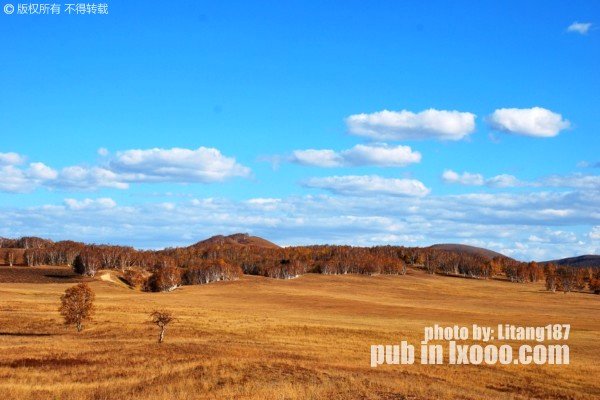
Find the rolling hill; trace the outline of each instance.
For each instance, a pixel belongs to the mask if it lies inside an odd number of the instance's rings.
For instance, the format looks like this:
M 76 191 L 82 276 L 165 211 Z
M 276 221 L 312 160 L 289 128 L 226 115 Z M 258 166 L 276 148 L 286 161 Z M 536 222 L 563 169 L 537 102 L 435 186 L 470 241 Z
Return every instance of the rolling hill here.
M 600 255 L 584 255 L 580 256 L 566 258 L 548 261 L 542 262 L 540 264 L 552 263 L 557 265 L 562 266 L 566 265 L 576 267 L 600 267 Z
M 255 236 L 251 236 L 246 233 L 237 233 L 228 236 L 220 235 L 213 236 L 207 239 L 198 242 L 188 247 L 191 248 L 202 248 L 216 246 L 247 246 L 261 248 L 271 248 L 276 249 L 281 247 L 265 239 Z
M 460 244 L 436 244 L 428 247 L 432 249 L 442 250 L 460 253 L 464 253 L 481 256 L 490 259 L 495 257 L 510 258 L 502 254 L 488 249 L 468 245 Z

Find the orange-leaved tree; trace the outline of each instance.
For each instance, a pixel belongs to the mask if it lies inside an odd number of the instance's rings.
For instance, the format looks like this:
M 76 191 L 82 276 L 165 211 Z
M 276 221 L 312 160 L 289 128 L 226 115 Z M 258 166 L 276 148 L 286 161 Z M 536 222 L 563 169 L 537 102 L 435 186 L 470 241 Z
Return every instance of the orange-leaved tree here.
M 79 333 L 83 328 L 83 322 L 90 319 L 94 311 L 94 301 L 95 295 L 91 288 L 85 283 L 81 283 L 66 290 L 64 294 L 61 297 L 61 305 L 59 309 L 60 313 L 63 315 L 66 325 L 75 325 Z

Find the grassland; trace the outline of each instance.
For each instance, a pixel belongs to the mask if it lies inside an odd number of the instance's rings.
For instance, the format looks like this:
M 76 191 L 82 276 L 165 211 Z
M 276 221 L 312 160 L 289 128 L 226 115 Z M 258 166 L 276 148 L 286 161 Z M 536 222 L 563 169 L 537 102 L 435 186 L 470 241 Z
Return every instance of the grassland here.
M 483 281 L 425 275 L 422 271 L 409 270 L 408 276 L 337 276 L 307 275 L 290 281 L 247 276 L 238 281 L 182 288 L 172 293 L 140 293 L 119 283 L 97 280 L 90 283 L 97 296 L 97 313 L 81 334 L 63 326 L 57 310 L 60 294 L 73 283 L 0 283 L 0 399 L 332 399 L 514 399 L 537 398 L 567 399 L 600 398 L 600 296 L 576 293 L 546 293 L 540 284 L 513 284 L 501 281 Z M 555 322 L 572 324 L 570 365 L 566 366 L 400 366 L 369 367 L 370 344 L 421 340 L 424 326 L 433 324 L 494 325 L 501 323 L 524 325 L 544 325 Z M 156 343 L 157 328 L 150 323 L 148 314 L 155 309 L 169 309 L 179 319 L 167 329 L 165 344 Z

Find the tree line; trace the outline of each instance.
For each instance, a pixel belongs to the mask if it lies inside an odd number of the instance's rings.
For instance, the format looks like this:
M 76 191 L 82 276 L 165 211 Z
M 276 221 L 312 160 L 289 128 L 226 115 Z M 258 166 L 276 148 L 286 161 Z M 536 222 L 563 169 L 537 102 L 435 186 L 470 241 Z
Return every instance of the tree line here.
M 121 278 L 130 285 L 148 291 L 170 291 L 182 285 L 193 285 L 237 279 L 244 273 L 282 279 L 294 278 L 307 273 L 334 274 L 356 274 L 373 275 L 382 274 L 405 275 L 408 267 L 423 269 L 426 273 L 481 279 L 503 277 L 512 282 L 519 283 L 546 281 L 546 288 L 551 291 L 565 291 L 584 290 L 587 286 L 593 293 L 600 293 L 600 268 L 586 268 L 560 267 L 551 264 L 543 266 L 535 262 L 520 262 L 507 257 L 496 257 L 491 259 L 478 254 L 439 249 L 395 246 L 360 247 L 323 245 L 274 248 L 226 244 L 198 245 L 160 250 L 139 250 L 125 246 L 87 244 L 71 241 L 53 241 L 32 237 L 15 239 L 0 239 L 0 251 L 7 266 L 20 263 L 28 266 L 47 265 L 70 265 L 79 275 L 94 276 L 99 269 L 119 270 Z

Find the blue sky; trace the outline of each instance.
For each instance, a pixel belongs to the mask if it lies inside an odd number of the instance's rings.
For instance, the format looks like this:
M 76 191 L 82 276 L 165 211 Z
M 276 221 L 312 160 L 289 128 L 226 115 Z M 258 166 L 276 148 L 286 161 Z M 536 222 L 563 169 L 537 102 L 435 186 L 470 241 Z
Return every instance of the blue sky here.
M 596 2 L 397 2 L 223 2 L 177 1 L 157 6 L 139 1 L 111 1 L 108 15 L 0 15 L 0 33 L 4 39 L 0 59 L 0 236 L 36 235 L 53 238 L 118 243 L 150 248 L 186 244 L 212 234 L 248 231 L 282 244 L 326 243 L 424 245 L 440 242 L 461 242 L 489 247 L 522 259 L 542 259 L 600 252 L 600 136 L 600 4 Z

